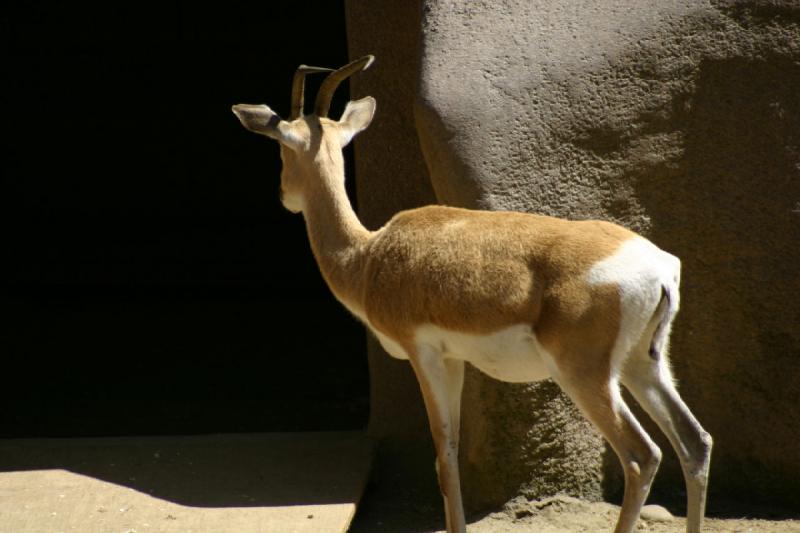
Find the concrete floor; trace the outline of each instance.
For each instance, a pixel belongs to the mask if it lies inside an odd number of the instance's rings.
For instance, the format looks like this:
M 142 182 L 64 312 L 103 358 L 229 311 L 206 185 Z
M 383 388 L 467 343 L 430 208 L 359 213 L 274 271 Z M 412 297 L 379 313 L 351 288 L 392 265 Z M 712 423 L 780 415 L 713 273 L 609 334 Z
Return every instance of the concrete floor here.
M 0 533 L 50 533 L 78 531 L 82 533 L 117 533 L 172 532 L 190 533 L 347 532 L 368 477 L 373 453 L 373 443 L 361 432 L 324 432 L 316 433 L 244 434 L 177 437 L 0 440 Z

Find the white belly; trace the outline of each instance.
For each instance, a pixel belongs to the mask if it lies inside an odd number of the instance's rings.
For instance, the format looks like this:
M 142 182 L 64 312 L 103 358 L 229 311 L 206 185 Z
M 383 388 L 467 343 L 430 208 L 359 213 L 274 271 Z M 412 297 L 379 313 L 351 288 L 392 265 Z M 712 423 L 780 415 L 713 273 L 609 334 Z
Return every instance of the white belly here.
M 450 331 L 429 324 L 418 327 L 415 333 L 415 342 L 437 348 L 444 358 L 458 359 L 467 361 L 486 374 L 501 381 L 523 383 L 546 379 L 551 376 L 544 362 L 550 358 L 540 345 L 530 326 L 525 324 L 516 325 L 485 335 L 472 334 Z M 402 346 L 391 338 L 375 330 L 366 318 L 361 309 L 342 301 L 345 306 L 369 328 L 390 356 L 400 359 L 409 359 L 408 355 Z
M 550 377 L 543 356 L 543 350 L 530 326 L 519 324 L 485 335 L 470 334 L 450 331 L 431 325 L 420 326 L 416 331 L 415 339 L 417 343 L 432 346 L 441 352 L 443 357 L 468 361 L 483 372 L 496 379 L 508 382 L 526 382 L 539 381 Z

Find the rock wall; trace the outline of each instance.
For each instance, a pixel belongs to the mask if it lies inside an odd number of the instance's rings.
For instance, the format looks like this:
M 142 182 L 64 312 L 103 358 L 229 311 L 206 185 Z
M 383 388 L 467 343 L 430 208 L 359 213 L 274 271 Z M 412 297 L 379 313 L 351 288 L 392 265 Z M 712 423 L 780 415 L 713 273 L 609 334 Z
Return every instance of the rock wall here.
M 350 78 L 351 97 L 374 95 L 377 99 L 377 113 L 368 130 L 357 137 L 354 143 L 359 218 L 368 228 L 377 229 L 400 210 L 436 203 L 417 137 L 413 113 L 419 67 L 421 12 L 417 2 L 361 1 L 346 1 L 349 53 L 355 59 L 371 52 L 378 60 L 368 71 Z M 370 410 L 369 429 L 372 436 L 381 441 L 376 466 L 380 479 L 396 481 L 390 489 L 398 498 L 424 491 L 435 501 L 437 492 L 435 474 L 432 467 L 434 451 L 419 387 L 409 363 L 389 357 L 372 336 L 367 336 L 370 377 Z
M 387 106 L 399 106 L 405 129 L 412 102 L 419 142 L 403 128 L 367 132 L 358 145 L 360 201 L 364 210 L 394 209 L 399 202 L 381 203 L 381 194 L 370 194 L 414 167 L 412 203 L 426 199 L 429 188 L 412 156 L 421 149 L 438 202 L 469 207 L 531 211 L 576 219 L 597 218 L 612 220 L 640 232 L 683 260 L 682 310 L 673 332 L 672 359 L 684 398 L 715 439 L 711 493 L 800 503 L 800 416 L 793 403 L 800 390 L 800 204 L 800 6 L 791 1 L 744 0 L 639 2 L 634 0 L 560 2 L 556 0 L 441 0 L 396 4 L 377 1 L 348 3 L 352 55 L 377 53 L 376 72 L 386 68 L 381 51 L 420 52 L 402 63 L 405 77 L 379 81 L 375 74 L 356 87 L 378 97 L 380 118 Z M 603 450 L 600 440 L 552 384 L 507 385 L 471 372 L 465 390 L 462 462 L 466 499 L 474 509 L 503 502 L 520 491 L 539 496 L 559 491 L 590 497 L 611 496 L 619 489 L 618 468 Z M 654 491 L 676 492 L 680 469 L 669 451 Z M 413 145 L 406 166 L 385 165 L 386 146 Z M 374 407 L 408 400 L 373 388 Z M 375 409 L 373 424 L 394 423 Z M 385 35 L 388 26 L 399 35 Z

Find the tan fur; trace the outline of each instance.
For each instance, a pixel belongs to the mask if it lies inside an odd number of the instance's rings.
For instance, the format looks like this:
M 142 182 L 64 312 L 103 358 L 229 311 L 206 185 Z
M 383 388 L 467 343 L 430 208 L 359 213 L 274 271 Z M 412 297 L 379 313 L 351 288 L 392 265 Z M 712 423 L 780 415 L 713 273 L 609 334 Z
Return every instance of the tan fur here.
M 359 303 L 373 327 L 404 345 L 408 345 L 416 327 L 422 324 L 431 324 L 453 331 L 481 334 L 491 333 L 513 324 L 530 324 L 547 348 L 555 350 L 570 329 L 584 336 L 614 336 L 618 327 L 616 314 L 608 311 L 608 304 L 613 310 L 616 299 L 613 288 L 601 291 L 586 284 L 581 278 L 593 264 L 614 252 L 623 241 L 634 236 L 631 232 L 609 223 L 592 221 L 574 222 L 524 213 L 475 211 L 437 206 L 431 206 L 400 213 L 370 239 L 365 249 L 365 272 L 356 274 L 364 291 Z M 587 325 L 604 333 L 587 333 Z M 591 307 L 597 307 L 599 313 L 590 313 Z
M 370 97 L 349 103 L 340 122 L 314 115 L 284 122 L 266 106 L 239 105 L 232 108 L 246 128 L 280 141 L 282 158 L 281 193 L 285 207 L 304 214 L 311 246 L 321 272 L 335 296 L 377 334 L 382 343 L 404 350 L 419 380 L 437 452 L 437 466 L 449 532 L 465 532 L 457 459 L 461 391 L 466 359 L 447 351 L 442 338 L 468 352 L 494 351 L 489 359 L 468 359 L 486 370 L 505 365 L 497 375 L 512 380 L 523 366 L 525 379 L 539 375 L 535 364 L 525 367 L 536 357 L 612 445 L 621 460 L 627 485 L 616 532 L 632 533 L 660 459 L 660 452 L 633 416 L 619 393 L 622 380 L 668 436 L 684 467 L 689 505 L 687 531 L 699 532 L 704 511 L 711 440 L 675 391 L 665 354 L 647 355 L 656 326 L 667 332 L 677 306 L 680 261 L 622 227 L 602 221 L 570 221 L 525 213 L 476 211 L 434 205 L 399 213 L 374 233 L 361 225 L 346 196 L 342 149 L 354 135 L 368 126 L 376 105 Z M 671 314 L 665 315 L 657 298 L 672 294 Z M 372 62 L 369 56 L 342 68 L 349 71 Z M 437 332 L 427 338 L 421 331 Z

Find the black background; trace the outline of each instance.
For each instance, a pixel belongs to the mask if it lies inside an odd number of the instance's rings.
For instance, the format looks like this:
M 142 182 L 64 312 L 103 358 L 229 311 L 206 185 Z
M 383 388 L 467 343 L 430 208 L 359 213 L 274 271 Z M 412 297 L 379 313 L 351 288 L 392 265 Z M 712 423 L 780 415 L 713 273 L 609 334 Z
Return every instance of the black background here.
M 362 428 L 367 413 L 367 374 L 363 330 L 331 297 L 310 254 L 302 218 L 284 211 L 278 200 L 278 145 L 244 130 L 229 110 L 232 103 L 267 103 L 285 117 L 288 113 L 291 77 L 298 63 L 337 67 L 347 61 L 343 5 L 338 2 L 307 3 L 256 1 L 209 5 L 187 2 L 161 2 L 155 7 L 113 2 L 85 7 L 71 2 L 18 2 L 4 8 L 1 33 L 4 53 L 3 149 L 4 307 L 0 404 L 0 436 L 68 436 Z M 343 86 L 333 105 L 332 117 L 342 109 L 347 92 Z M 314 95 L 315 83 L 310 79 L 306 94 Z

